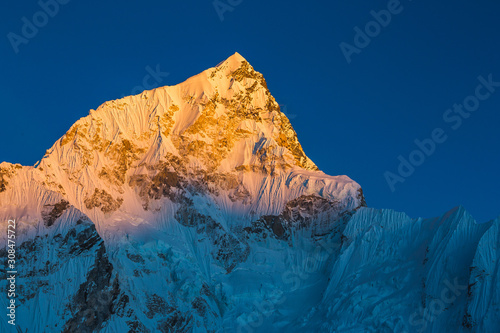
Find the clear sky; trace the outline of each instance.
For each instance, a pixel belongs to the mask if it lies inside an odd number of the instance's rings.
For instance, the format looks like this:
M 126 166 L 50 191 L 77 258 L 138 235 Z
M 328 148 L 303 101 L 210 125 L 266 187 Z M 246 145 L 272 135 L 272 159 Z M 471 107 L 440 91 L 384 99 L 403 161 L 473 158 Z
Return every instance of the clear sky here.
M 156 80 L 147 80 L 147 85 L 172 85 L 215 65 L 235 52 L 241 53 L 266 79 L 272 93 L 289 116 L 307 155 L 325 172 L 333 175 L 346 174 L 362 185 L 369 206 L 403 211 L 414 217 L 435 217 L 458 205 L 463 205 L 480 222 L 500 216 L 500 86 L 479 87 L 478 76 L 500 83 L 500 3 L 489 0 L 425 0 L 327 1 L 220 0 L 217 11 L 212 0 L 150 0 L 134 1 L 58 0 L 65 4 L 42 6 L 36 1 L 10 1 L 2 3 L 0 18 L 0 75 L 0 160 L 32 166 L 75 121 L 104 102 L 137 92 L 149 71 L 160 70 Z M 417 152 L 416 139 L 426 142 L 438 128 L 434 153 L 428 144 L 428 156 Z M 399 174 L 399 155 L 420 165 Z M 446 111 L 466 100 L 471 111 Z M 394 192 L 388 184 L 386 172 L 391 172 Z M 375 24 L 371 11 L 378 13 L 380 23 Z M 51 15 L 40 13 L 43 6 Z

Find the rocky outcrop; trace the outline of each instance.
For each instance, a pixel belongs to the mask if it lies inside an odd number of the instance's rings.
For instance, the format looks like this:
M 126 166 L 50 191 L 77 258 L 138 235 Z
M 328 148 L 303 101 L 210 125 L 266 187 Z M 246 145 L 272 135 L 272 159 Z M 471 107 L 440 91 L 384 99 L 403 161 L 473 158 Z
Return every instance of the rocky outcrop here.
M 53 205 L 47 204 L 44 208 L 41 213 L 45 224 L 45 226 L 49 227 L 53 225 L 53 224 L 64 212 L 69 206 L 69 202 L 63 199 L 60 202 Z
M 6 191 L 9 184 L 9 178 L 10 178 L 16 175 L 18 170 L 22 169 L 22 166 L 18 164 L 12 164 L 4 162 L 0 163 L 0 193 Z
M 123 202 L 122 198 L 115 199 L 109 194 L 105 190 L 101 190 L 96 188 L 93 194 L 89 197 L 85 199 L 85 205 L 87 209 L 91 209 L 98 208 L 104 213 L 108 213 L 116 211 L 120 207 Z
M 120 288 L 118 277 L 113 278 L 113 266 L 108 260 L 104 244 L 101 242 L 98 249 L 94 264 L 91 269 L 87 274 L 85 282 L 81 284 L 76 295 L 73 296 L 69 308 L 72 315 L 70 319 L 64 324 L 63 332 L 81 332 L 88 333 L 101 330 L 112 314 L 115 314 L 118 310 L 115 305 L 119 304 L 122 308 L 127 302 L 119 302 Z
M 249 249 L 248 245 L 244 244 L 235 236 L 224 229 L 221 224 L 216 222 L 213 218 L 199 213 L 193 205 L 183 205 L 175 214 L 176 221 L 187 227 L 195 228 L 196 232 L 208 238 L 212 246 L 211 254 L 214 260 L 223 267 L 229 273 L 240 263 L 245 261 L 249 254 Z

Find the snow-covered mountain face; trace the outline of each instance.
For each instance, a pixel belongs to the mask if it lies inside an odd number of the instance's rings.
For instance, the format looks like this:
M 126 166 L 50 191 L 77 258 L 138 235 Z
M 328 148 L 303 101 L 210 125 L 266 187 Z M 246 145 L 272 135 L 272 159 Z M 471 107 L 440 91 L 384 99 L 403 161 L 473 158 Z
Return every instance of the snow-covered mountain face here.
M 108 102 L 75 123 L 66 134 L 51 147 L 36 168 L 0 163 L 0 223 L 5 231 L 9 220 L 16 219 L 17 300 L 16 325 L 24 332 L 290 332 L 392 332 L 495 331 L 500 325 L 499 220 L 479 225 L 460 207 L 437 219 L 415 220 L 394 211 L 367 209 L 360 185 L 346 176 L 327 176 L 306 156 L 291 125 L 268 90 L 264 77 L 237 53 L 215 67 L 205 71 L 176 86 L 164 87 Z M 3 319 L 0 324 L 4 332 L 17 331 Z M 7 232 L 0 235 L 2 249 L 6 248 Z M 1 306 L 8 306 L 8 298 L 1 297 Z M 5 291 L 8 283 L 3 280 L 0 286 Z

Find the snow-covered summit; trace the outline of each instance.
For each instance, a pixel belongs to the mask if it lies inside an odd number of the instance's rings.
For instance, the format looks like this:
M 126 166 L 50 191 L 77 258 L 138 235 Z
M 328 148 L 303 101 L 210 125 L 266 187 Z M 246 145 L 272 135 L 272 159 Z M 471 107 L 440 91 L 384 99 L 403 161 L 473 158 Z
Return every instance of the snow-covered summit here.
M 7 220 L 16 219 L 17 331 L 46 332 L 497 332 L 500 325 L 500 286 L 499 219 L 479 226 L 462 206 L 434 219 L 412 219 L 403 213 L 367 208 L 361 187 L 347 176 L 327 176 L 306 156 L 291 125 L 268 90 L 265 79 L 237 52 L 225 61 L 177 85 L 159 88 L 105 103 L 76 122 L 47 152 L 36 168 L 7 163 L 0 163 L 0 226 L 7 231 Z M 0 254 L 6 258 L 7 232 L 0 234 Z M 2 319 L 0 332 L 13 332 L 12 327 Z M 0 296 L 0 306 L 5 308 L 10 300 Z M 7 290 L 7 279 L 2 279 L 0 289 Z
M 216 67 L 221 67 L 219 66 L 227 65 L 230 69 L 235 70 L 239 68 L 242 62 L 247 62 L 247 61 L 240 53 L 236 52 L 235 53 L 224 61 L 218 64 Z
M 225 214 L 238 213 L 238 219 L 230 223 L 245 226 L 255 217 L 265 214 L 279 214 L 286 203 L 303 195 L 316 195 L 339 203 L 339 213 L 354 210 L 363 202 L 360 186 L 346 176 L 333 177 L 320 172 L 314 163 L 306 156 L 290 123 L 269 91 L 264 78 L 237 52 L 216 67 L 207 70 L 177 85 L 157 88 L 137 95 L 107 102 L 76 122 L 48 151 L 36 168 L 25 170 L 34 181 L 59 194 L 90 217 L 101 227 L 101 221 L 115 221 L 114 214 L 150 221 L 153 215 L 162 215 L 167 206 L 180 198 L 195 196 L 204 197 Z M 6 185 L 5 202 L 16 204 L 15 188 Z M 164 181 L 166 176 L 170 180 L 169 189 L 157 190 L 155 184 Z

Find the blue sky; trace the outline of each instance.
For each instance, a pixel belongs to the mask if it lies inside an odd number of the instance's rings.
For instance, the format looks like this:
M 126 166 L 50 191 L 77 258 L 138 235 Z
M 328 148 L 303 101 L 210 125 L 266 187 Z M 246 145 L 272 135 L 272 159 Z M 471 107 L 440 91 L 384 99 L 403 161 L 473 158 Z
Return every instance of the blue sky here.
M 0 31 L 3 36 L 0 45 L 0 96 L 1 104 L 0 159 L 32 166 L 56 140 L 78 119 L 108 100 L 131 94 L 142 82 L 149 70 L 158 68 L 164 73 L 155 85 L 172 85 L 215 65 L 237 51 L 265 76 L 270 90 L 289 115 L 306 153 L 327 174 L 346 174 L 362 185 L 369 206 L 403 211 L 414 217 L 429 217 L 439 215 L 457 205 L 463 205 L 480 222 L 500 216 L 500 131 L 500 88 L 481 101 L 476 110 L 455 129 L 442 118 L 446 111 L 475 93 L 479 75 L 500 82 L 499 4 L 489 0 L 445 0 L 438 2 L 428 0 L 376 1 L 302 1 L 220 0 L 219 6 L 226 9 L 221 18 L 212 1 L 94 1 L 60 0 L 59 8 L 50 7 L 53 17 L 38 13 L 43 9 L 36 0 L 2 3 Z M 429 139 L 436 128 L 441 128 L 447 140 L 436 145 L 434 152 L 391 190 L 384 175 L 387 171 L 398 177 L 399 155 L 406 159 L 418 148 L 414 141 Z M 355 47 L 355 27 L 365 30 L 368 23 L 370 43 L 357 48 L 348 63 L 339 45 L 345 43 Z M 370 11 L 379 11 L 392 9 L 390 22 L 378 28 Z M 39 26 L 37 33 L 23 28 L 23 17 L 32 24 L 34 19 Z

